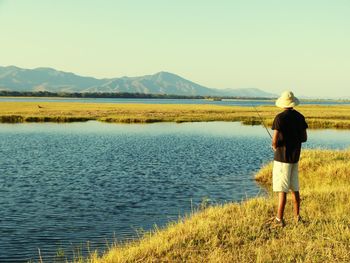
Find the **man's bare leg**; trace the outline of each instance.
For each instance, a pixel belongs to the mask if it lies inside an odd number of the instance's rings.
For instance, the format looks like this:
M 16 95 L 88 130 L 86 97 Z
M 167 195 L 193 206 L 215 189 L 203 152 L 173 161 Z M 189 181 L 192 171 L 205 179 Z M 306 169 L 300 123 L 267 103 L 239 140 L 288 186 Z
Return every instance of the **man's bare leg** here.
M 287 197 L 286 199 L 287 194 L 284 192 L 279 192 L 279 197 L 278 210 L 277 217 L 279 220 L 283 220 L 285 205 L 286 205 L 286 201 Z
M 294 207 L 294 214 L 297 221 L 299 219 L 300 205 L 300 196 L 299 191 L 294 191 L 296 192 L 292 192 L 292 195 Z

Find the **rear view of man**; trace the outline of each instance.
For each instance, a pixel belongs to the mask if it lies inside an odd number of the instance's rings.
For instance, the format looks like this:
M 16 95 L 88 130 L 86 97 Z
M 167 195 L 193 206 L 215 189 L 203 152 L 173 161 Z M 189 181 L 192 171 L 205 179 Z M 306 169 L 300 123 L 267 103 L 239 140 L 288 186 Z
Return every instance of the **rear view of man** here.
M 300 220 L 299 212 L 300 206 L 299 181 L 298 174 L 298 163 L 300 156 L 302 142 L 306 142 L 307 138 L 306 130 L 308 126 L 303 115 L 294 109 L 292 109 L 300 103 L 291 91 L 285 91 L 276 102 L 276 106 L 284 109 L 284 111 L 280 113 L 275 117 L 272 128 L 274 131 L 272 142 L 272 147 L 274 151 L 273 180 L 273 191 L 278 192 L 279 198 L 277 215 L 275 221 L 279 225 L 284 227 L 285 223 L 283 218 L 287 195 L 288 191 L 291 189 L 294 206 L 294 213 L 296 222 Z

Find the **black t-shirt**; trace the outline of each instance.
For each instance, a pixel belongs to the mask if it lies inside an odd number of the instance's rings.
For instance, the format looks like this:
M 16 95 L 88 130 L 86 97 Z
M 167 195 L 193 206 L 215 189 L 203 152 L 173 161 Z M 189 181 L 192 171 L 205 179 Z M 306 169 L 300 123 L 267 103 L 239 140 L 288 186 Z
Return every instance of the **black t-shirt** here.
M 274 154 L 274 160 L 281 162 L 288 163 L 297 163 L 300 157 L 301 145 L 303 138 L 304 130 L 308 128 L 308 126 L 303 115 L 297 111 L 293 109 L 286 109 L 275 117 L 272 127 L 273 130 L 278 130 L 280 135 L 277 142 L 277 148 Z

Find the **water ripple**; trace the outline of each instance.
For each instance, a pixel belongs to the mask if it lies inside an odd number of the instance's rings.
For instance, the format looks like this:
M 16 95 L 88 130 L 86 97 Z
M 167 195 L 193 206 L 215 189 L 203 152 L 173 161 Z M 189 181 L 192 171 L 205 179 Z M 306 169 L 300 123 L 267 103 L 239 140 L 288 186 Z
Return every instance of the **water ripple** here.
M 40 124 L 0 125 L 0 262 L 19 262 L 38 258 L 38 247 L 46 260 L 55 256 L 58 249 L 64 249 L 67 256 L 72 256 L 73 247 L 86 247 L 88 240 L 90 248 L 105 249 L 106 241 L 125 240 L 138 236 L 136 230 L 153 228 L 154 224 L 161 226 L 191 211 L 191 204 L 198 206 L 204 198 L 210 198 L 211 202 L 239 201 L 245 198 L 259 193 L 260 189 L 252 179 L 253 174 L 266 162 L 272 159 L 269 140 L 261 127 L 243 127 L 236 123 L 214 123 L 131 125 L 113 125 L 91 122 L 82 124 Z M 81 249 L 84 254 L 88 250 Z M 344 146 L 344 140 L 339 143 Z

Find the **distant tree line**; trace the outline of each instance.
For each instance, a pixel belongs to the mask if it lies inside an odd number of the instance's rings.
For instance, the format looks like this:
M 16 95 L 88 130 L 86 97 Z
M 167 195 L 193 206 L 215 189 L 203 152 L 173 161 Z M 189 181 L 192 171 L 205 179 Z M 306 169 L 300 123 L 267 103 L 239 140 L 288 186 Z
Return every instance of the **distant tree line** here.
M 194 96 L 182 95 L 160 94 L 131 93 L 124 92 L 122 93 L 111 93 L 91 92 L 87 93 L 71 92 L 60 92 L 38 91 L 10 91 L 2 90 L 0 92 L 0 96 L 21 97 L 56 97 L 79 98 L 139 98 L 162 99 L 209 99 L 213 98 L 234 99 L 242 99 L 253 100 L 251 99 L 268 100 L 272 98 L 247 97 L 227 96 L 200 96 L 198 95 Z
M 157 94 L 131 93 L 113 93 L 91 92 L 87 93 L 71 92 L 60 92 L 38 91 L 6 91 L 2 90 L 4 91 L 0 91 L 0 96 L 12 96 L 16 97 L 20 96 L 29 97 L 57 97 L 80 98 L 149 98 L 180 99 L 201 99 L 206 98 L 203 96 L 191 96 L 179 95 Z

